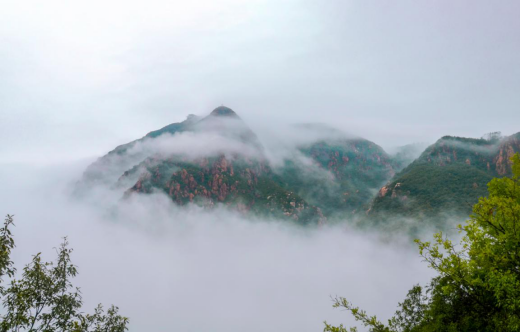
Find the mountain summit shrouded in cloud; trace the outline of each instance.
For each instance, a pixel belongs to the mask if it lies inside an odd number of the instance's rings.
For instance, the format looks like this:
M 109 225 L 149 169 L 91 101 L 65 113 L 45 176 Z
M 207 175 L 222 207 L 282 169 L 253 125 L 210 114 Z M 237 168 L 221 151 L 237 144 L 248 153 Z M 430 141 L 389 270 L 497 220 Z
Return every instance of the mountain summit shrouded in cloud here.
M 89 167 L 84 175 L 83 184 L 102 181 L 123 189 L 126 196 L 139 193 L 161 192 L 167 195 L 180 206 L 192 203 L 208 208 L 221 204 L 242 212 L 253 212 L 259 215 L 277 218 L 287 218 L 303 223 L 321 223 L 325 220 L 319 208 L 312 206 L 296 193 L 285 188 L 273 172 L 264 155 L 262 146 L 257 137 L 235 112 L 226 107 L 222 106 L 212 111 L 209 115 L 200 119 L 192 116 L 183 122 L 169 125 L 157 131 L 153 131 L 143 138 L 125 145 L 118 147 Z
M 346 211 L 352 213 L 362 211 L 364 205 L 369 203 L 374 194 L 394 173 L 392 161 L 381 147 L 364 139 L 351 137 L 327 126 L 310 124 L 299 126 L 298 130 L 307 138 L 296 142 L 291 150 L 284 155 L 281 162 L 274 166 L 266 155 L 266 150 L 255 134 L 233 110 L 221 105 L 205 117 L 201 118 L 191 115 L 184 122 L 171 124 L 148 134 L 142 138 L 118 147 L 89 166 L 84 175 L 81 185 L 85 187 L 102 184 L 119 188 L 125 195 L 158 192 L 166 194 L 175 202 L 181 205 L 192 203 L 207 207 L 221 204 L 243 212 L 263 216 L 294 220 L 300 223 L 323 223 L 330 214 Z
M 83 189 L 97 185 L 109 186 L 123 197 L 136 194 L 162 193 L 179 205 L 195 204 L 207 208 L 220 205 L 255 216 L 292 220 L 302 224 L 320 224 L 329 219 L 351 217 L 375 219 L 383 213 L 388 218 L 401 215 L 435 216 L 443 212 L 468 213 L 468 207 L 456 202 L 455 196 L 473 203 L 482 194 L 486 184 L 492 176 L 501 176 L 509 156 L 519 150 L 519 140 L 514 136 L 499 141 L 444 138 L 428 148 L 414 161 L 412 152 L 389 155 L 378 145 L 365 139 L 349 135 L 325 125 L 310 123 L 293 128 L 301 134 L 275 163 L 269 156 L 274 154 L 265 148 L 257 136 L 233 109 L 221 105 L 205 117 L 189 115 L 185 121 L 172 124 L 151 132 L 141 139 L 119 146 L 88 167 L 80 184 Z M 423 199 L 428 199 L 428 203 L 421 203 Z M 286 139 L 291 140 L 289 133 Z

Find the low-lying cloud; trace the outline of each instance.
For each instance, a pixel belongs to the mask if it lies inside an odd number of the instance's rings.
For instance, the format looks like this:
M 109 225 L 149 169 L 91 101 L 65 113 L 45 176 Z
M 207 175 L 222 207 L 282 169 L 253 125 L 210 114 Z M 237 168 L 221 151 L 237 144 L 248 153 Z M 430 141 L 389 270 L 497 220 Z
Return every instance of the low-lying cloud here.
M 130 153 L 136 153 L 159 154 L 165 157 L 176 155 L 186 156 L 189 159 L 195 159 L 205 157 L 214 157 L 222 154 L 227 155 L 239 154 L 251 157 L 259 157 L 259 151 L 256 147 L 224 136 L 217 133 L 208 133 L 182 132 L 171 135 L 165 134 L 153 139 L 148 139 L 135 145 L 130 149 Z
M 276 221 L 250 220 L 223 209 L 207 211 L 196 207 L 178 208 L 164 195 L 133 195 L 130 200 L 124 200 L 107 189 L 102 189 L 88 201 L 70 199 L 70 186 L 81 176 L 85 163 L 44 167 L 22 165 L 3 165 L 0 174 L 3 189 L 0 195 L 3 203 L 1 213 L 15 213 L 16 227 L 14 231 L 17 247 L 13 256 L 19 268 L 30 260 L 31 255 L 41 251 L 46 259 L 53 259 L 54 251 L 62 236 L 68 236 L 74 251 L 72 261 L 80 267 L 76 284 L 82 288 L 87 312 L 99 302 L 118 305 L 122 313 L 130 318 L 130 331 L 267 331 L 282 330 L 321 331 L 323 319 L 333 323 L 353 323 L 348 313 L 332 309 L 330 295 L 341 295 L 384 319 L 390 316 L 413 284 L 426 282 L 431 274 L 407 238 L 382 242 L 377 234 L 355 231 L 344 224 L 316 229 L 307 229 Z

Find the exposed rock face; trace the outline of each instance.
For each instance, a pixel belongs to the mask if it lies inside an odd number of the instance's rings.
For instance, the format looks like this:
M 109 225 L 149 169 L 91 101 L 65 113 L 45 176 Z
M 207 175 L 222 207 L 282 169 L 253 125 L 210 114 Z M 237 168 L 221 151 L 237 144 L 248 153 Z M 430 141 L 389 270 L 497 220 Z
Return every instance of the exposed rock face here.
M 398 195 L 399 188 L 401 184 L 402 183 L 396 183 L 392 191 L 391 198 L 395 198 L 399 196 Z M 403 196 L 401 197 L 405 197 L 407 196 Z
M 499 140 L 491 140 L 450 137 L 444 137 L 434 144 L 427 148 L 421 156 L 396 176 L 388 184 L 381 188 L 370 209 L 370 214 L 379 214 L 384 215 L 403 214 L 409 216 L 425 216 L 456 212 L 465 215 L 469 213 L 472 206 L 477 201 L 478 197 L 486 195 L 487 184 L 493 177 L 510 175 L 511 169 L 511 157 L 520 150 L 519 133 Z
M 135 170 L 141 170 L 142 174 L 134 186 L 127 191 L 127 195 L 134 193 L 150 193 L 154 191 L 162 191 L 172 198 L 177 204 L 181 205 L 196 202 L 205 207 L 212 207 L 219 203 L 245 213 L 250 211 L 269 216 L 287 217 L 296 221 L 324 223 L 325 219 L 319 209 L 310 205 L 295 193 L 283 189 L 272 180 L 270 167 L 261 161 L 248 159 L 238 156 L 232 159 L 222 156 L 212 158 L 202 158 L 198 160 L 189 161 L 173 158 L 156 162 L 149 160 Z M 132 176 L 128 172 L 125 176 Z
M 512 164 L 511 158 L 515 153 L 519 152 L 519 144 L 520 146 L 519 136 L 513 135 L 502 142 L 499 147 L 499 153 L 494 157 L 493 164 L 495 164 L 495 169 L 498 175 L 506 175 L 510 171 Z
M 378 193 L 378 197 L 382 197 L 386 196 L 386 195 L 389 190 L 390 189 L 386 186 L 385 186 L 381 188 Z

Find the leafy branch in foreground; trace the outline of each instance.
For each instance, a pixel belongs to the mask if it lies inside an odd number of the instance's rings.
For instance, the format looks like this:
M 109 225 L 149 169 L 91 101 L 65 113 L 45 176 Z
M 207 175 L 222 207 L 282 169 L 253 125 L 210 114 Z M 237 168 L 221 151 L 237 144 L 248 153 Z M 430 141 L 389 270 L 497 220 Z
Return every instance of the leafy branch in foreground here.
M 495 178 L 488 185 L 489 196 L 480 199 L 473 209 L 473 213 L 465 226 L 459 226 L 460 233 L 464 235 L 458 246 L 454 244 L 441 233 L 434 234 L 434 242 L 424 242 L 416 240 L 422 257 L 438 274 L 425 289 L 417 285 L 410 290 L 404 302 L 399 304 L 399 309 L 386 325 L 341 297 L 335 299 L 334 307 L 339 307 L 349 310 L 355 319 L 374 332 L 470 331 L 520 331 L 520 298 L 519 294 L 520 282 L 520 169 L 519 154 L 512 157 L 512 178 Z M 345 332 L 349 331 L 342 325 L 336 327 L 325 323 L 324 332 Z M 351 327 L 350 332 L 358 330 Z
M 0 317 L 0 331 L 67 331 L 82 332 L 93 331 L 98 332 L 105 331 L 122 332 L 127 330 L 128 318 L 118 315 L 118 307 L 111 306 L 105 313 L 101 305 L 97 307 L 92 315 L 84 314 L 80 311 L 83 304 L 80 289 L 73 286 L 71 279 L 77 275 L 77 267 L 72 264 L 70 256 L 72 252 L 66 237 L 57 250 L 57 258 L 55 262 L 43 262 L 40 253 L 33 256 L 32 262 L 25 266 L 19 279 L 16 279 L 14 265 L 10 258 L 11 251 L 15 245 L 9 227 L 13 225 L 13 218 L 9 214 L 5 220 L 4 225 L 0 230 L 0 278 L 7 276 L 10 280 L 9 285 L 0 287 L 0 294 L 4 308 L 3 313 Z
M 3 226 L 0 230 L 0 283 L 3 283 L 3 278 L 6 274 L 9 277 L 13 277 L 16 270 L 13 266 L 13 262 L 10 260 L 10 255 L 15 246 L 10 229 L 9 228 L 13 223 L 13 215 L 7 215 Z M 0 291 L 4 290 L 3 289 L 3 285 L 0 285 Z

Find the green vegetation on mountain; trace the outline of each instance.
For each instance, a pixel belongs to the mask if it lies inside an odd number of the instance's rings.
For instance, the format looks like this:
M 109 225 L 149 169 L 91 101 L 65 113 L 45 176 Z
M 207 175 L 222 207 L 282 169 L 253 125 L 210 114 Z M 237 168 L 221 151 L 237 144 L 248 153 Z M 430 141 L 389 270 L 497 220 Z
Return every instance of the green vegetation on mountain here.
M 25 266 L 21 274 L 17 274 L 11 256 L 11 251 L 16 247 L 11 231 L 13 224 L 13 217 L 8 215 L 3 226 L 0 230 L 0 295 L 3 305 L 3 309 L 0 315 L 0 331 L 4 332 L 27 331 L 38 331 L 45 332 L 50 331 L 93 332 L 109 331 L 114 332 L 122 332 L 128 330 L 128 318 L 118 315 L 118 307 L 112 306 L 105 312 L 101 304 L 96 307 L 93 314 L 83 314 L 82 309 L 82 297 L 79 288 L 74 287 L 71 281 L 78 273 L 76 266 L 72 264 L 70 256 L 72 252 L 66 238 L 57 250 L 57 258 L 55 262 L 43 262 L 40 253 L 33 256 L 32 262 Z M 7 277 L 9 281 L 3 279 Z
M 88 188 L 93 185 L 113 183 L 121 174 L 152 155 L 148 149 L 141 149 L 139 145 L 144 145 L 156 138 L 162 135 L 172 135 L 189 130 L 190 126 L 198 119 L 191 114 L 185 121 L 178 123 L 171 124 L 163 128 L 149 133 L 140 139 L 135 140 L 129 143 L 118 146 L 106 154 L 105 156 L 101 157 L 88 167 L 84 173 L 83 178 L 79 185 L 83 188 Z
M 350 137 L 342 132 L 321 124 L 307 124 L 298 126 L 299 133 L 310 134 L 305 143 L 298 143 L 286 157 L 282 166 L 275 168 L 271 166 L 257 137 L 232 109 L 222 106 L 212 111 L 210 115 L 202 118 L 191 115 L 185 121 L 173 124 L 149 133 L 143 138 L 118 147 L 89 166 L 81 183 L 85 187 L 101 183 L 118 188 L 127 194 L 161 192 L 180 205 L 192 203 L 207 207 L 221 205 L 260 216 L 295 220 L 301 223 L 320 223 L 328 219 L 342 219 L 354 215 L 366 225 L 391 224 L 390 220 L 409 219 L 422 220 L 434 225 L 444 215 L 467 215 L 479 197 L 486 194 L 486 184 L 495 176 L 509 175 L 509 157 L 519 151 L 519 133 L 505 138 L 494 132 L 486 138 L 478 139 L 445 136 L 429 147 L 417 158 L 411 162 L 419 153 L 422 144 L 403 146 L 391 157 L 376 143 L 357 137 Z M 188 140 L 196 141 L 200 139 L 202 143 L 195 145 L 194 151 L 175 149 L 176 144 L 187 145 Z M 177 143 L 176 138 L 182 139 L 184 143 Z
M 177 157 L 158 160 L 149 159 L 124 174 L 131 177 L 132 172 L 139 172 L 141 175 L 136 184 L 127 191 L 127 195 L 134 193 L 151 193 L 158 190 L 171 197 L 173 201 L 180 205 L 185 205 L 193 202 L 205 207 L 212 207 L 219 203 L 242 212 L 252 212 L 260 216 L 294 220 L 304 224 L 310 222 L 319 223 L 323 221 L 323 217 L 319 209 L 309 204 L 297 194 L 284 188 L 275 180 L 270 168 L 261 161 L 247 159 L 243 157 L 229 158 L 222 156 L 185 161 Z
M 352 304 L 342 297 L 335 299 L 334 307 L 346 308 L 352 315 L 372 332 L 483 331 L 519 331 L 520 325 L 520 172 L 519 154 L 512 156 L 512 177 L 493 178 L 488 185 L 488 197 L 483 197 L 473 206 L 473 213 L 465 226 L 459 226 L 459 230 L 464 235 L 458 246 L 440 233 L 435 234 L 433 243 L 417 241 L 421 256 L 437 274 L 426 287 L 416 286 L 412 288 L 394 316 L 385 324 Z M 342 325 L 335 326 L 325 323 L 324 332 L 348 332 L 347 328 Z M 356 327 L 348 330 L 354 332 Z
M 284 187 L 294 190 L 312 204 L 320 207 L 326 216 L 331 216 L 336 214 L 353 213 L 360 212 L 364 206 L 370 203 L 376 192 L 394 173 L 392 161 L 382 148 L 372 142 L 359 138 L 357 139 L 346 139 L 322 140 L 300 148 L 300 153 L 312 161 L 312 165 L 302 163 L 297 160 L 287 160 L 285 165 L 280 171 L 280 181 Z
M 287 159 L 283 167 L 273 170 L 268 163 L 257 137 L 231 109 L 222 106 L 215 109 L 209 116 L 202 118 L 191 116 L 184 122 L 172 124 L 156 131 L 151 132 L 141 139 L 118 147 L 89 167 L 85 173 L 83 183 L 87 185 L 102 182 L 127 190 L 125 194 L 163 192 L 179 205 L 193 203 L 206 207 L 224 205 L 239 211 L 253 213 L 260 216 L 294 220 L 300 223 L 323 223 L 329 215 L 360 212 L 370 203 L 375 193 L 394 173 L 392 161 L 382 148 L 372 142 L 359 138 L 346 138 L 342 132 L 336 132 L 327 126 L 307 125 L 303 130 L 319 130 L 328 134 L 329 139 L 318 140 L 297 147 L 298 158 Z M 201 134 L 213 134 L 228 139 L 231 144 L 240 143 L 249 153 L 210 151 L 197 156 L 155 149 L 156 139 L 186 132 Z M 199 136 L 193 137 L 196 141 Z
M 421 156 L 394 177 L 388 184 L 381 188 L 370 209 L 369 215 L 375 219 L 395 215 L 410 217 L 431 217 L 447 213 L 468 214 L 478 198 L 486 194 L 486 184 L 494 177 L 510 175 L 510 163 L 509 158 L 519 151 L 519 133 L 502 139 L 495 137 L 491 139 L 475 139 L 445 136 L 425 150 Z

